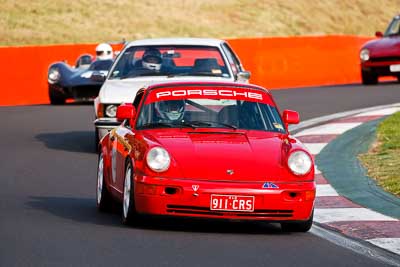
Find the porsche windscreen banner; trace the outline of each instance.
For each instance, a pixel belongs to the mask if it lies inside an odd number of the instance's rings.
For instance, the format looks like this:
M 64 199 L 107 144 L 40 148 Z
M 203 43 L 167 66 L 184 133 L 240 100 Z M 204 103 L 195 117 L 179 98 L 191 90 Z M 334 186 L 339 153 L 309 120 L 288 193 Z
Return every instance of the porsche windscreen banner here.
M 166 88 L 162 88 L 151 90 L 149 94 L 146 99 L 145 103 L 147 104 L 160 101 L 170 100 L 187 99 L 224 99 L 241 100 L 255 102 L 259 102 L 275 106 L 268 94 L 260 90 L 253 89 L 249 88 L 245 88 L 222 86 L 186 86 L 180 86 L 178 87 Z

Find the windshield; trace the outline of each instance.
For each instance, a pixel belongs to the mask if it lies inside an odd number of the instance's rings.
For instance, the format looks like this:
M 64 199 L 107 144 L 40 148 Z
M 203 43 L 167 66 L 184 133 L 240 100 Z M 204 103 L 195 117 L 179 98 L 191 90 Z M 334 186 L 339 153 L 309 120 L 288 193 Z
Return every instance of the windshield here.
M 89 70 L 102 71 L 108 71 L 111 66 L 113 62 L 113 60 L 98 60 L 96 61 L 95 61 L 90 65 Z
M 185 99 L 178 99 L 158 101 L 145 104 L 141 108 L 136 126 L 137 129 L 168 128 L 180 128 L 184 127 L 197 128 L 220 128 L 252 130 L 270 131 L 286 133 L 280 116 L 276 107 L 265 103 L 241 100 L 227 99 L 208 99 L 204 98 L 200 99 L 190 98 Z
M 393 20 L 389 25 L 384 35 L 385 36 L 391 36 L 400 35 L 400 18 L 397 17 L 393 19 Z
M 229 78 L 230 74 L 218 47 L 196 46 L 133 46 L 124 51 L 123 55 L 121 55 L 117 63 L 110 76 L 110 79 L 121 79 L 148 76 L 168 76 L 172 77 L 179 76 L 208 76 Z

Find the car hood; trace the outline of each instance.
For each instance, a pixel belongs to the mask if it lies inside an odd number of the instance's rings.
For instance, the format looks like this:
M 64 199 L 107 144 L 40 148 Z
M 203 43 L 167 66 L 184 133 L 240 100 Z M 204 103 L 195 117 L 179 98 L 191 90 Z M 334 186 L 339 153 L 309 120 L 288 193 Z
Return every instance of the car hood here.
M 194 82 L 200 81 L 225 82 L 230 82 L 234 81 L 230 78 L 210 77 L 185 77 L 166 78 L 164 75 L 160 77 L 149 77 L 137 78 L 118 80 L 116 79 L 106 80 L 101 89 L 99 94 L 99 98 L 101 103 L 131 103 L 134 99 L 138 90 L 142 88 L 153 84 L 169 82 L 189 81 Z
M 235 181 L 279 181 L 282 176 L 282 135 L 280 134 L 269 132 L 253 134 L 249 131 L 241 132 L 237 131 L 217 132 L 201 132 L 195 130 L 191 132 L 186 132 L 182 131 L 176 134 L 163 133 L 151 131 L 153 133 L 148 137 L 158 143 L 168 151 L 176 163 L 177 167 L 184 178 L 202 180 Z
M 400 36 L 394 36 L 392 37 L 385 37 L 378 39 L 372 40 L 366 43 L 363 47 L 369 49 L 371 54 L 371 57 L 381 57 L 398 55 L 400 52 Z
M 93 70 L 81 69 L 77 69 L 73 71 L 67 82 L 70 86 L 83 85 L 99 85 L 99 86 L 103 83 L 101 82 L 93 81 L 91 78 L 91 77 L 94 72 Z M 107 75 L 108 71 L 97 71 L 102 73 L 105 75 Z

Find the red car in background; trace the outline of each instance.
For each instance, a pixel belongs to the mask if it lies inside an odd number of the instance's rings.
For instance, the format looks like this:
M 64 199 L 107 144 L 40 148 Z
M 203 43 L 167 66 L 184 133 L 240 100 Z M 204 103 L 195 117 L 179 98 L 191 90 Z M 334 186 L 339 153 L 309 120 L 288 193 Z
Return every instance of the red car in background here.
M 369 41 L 364 45 L 360 51 L 362 84 L 377 84 L 379 76 L 395 76 L 400 82 L 400 14 L 399 16 L 394 17 L 384 34 L 381 32 L 376 32 L 376 35 L 379 39 Z
M 139 90 L 133 103 L 120 105 L 117 110 L 117 118 L 122 124 L 108 133 L 100 140 L 97 183 L 97 205 L 100 210 L 107 210 L 114 200 L 122 203 L 122 213 L 123 223 L 128 224 L 134 222 L 140 214 L 250 220 L 258 220 L 281 223 L 282 229 L 286 231 L 308 231 L 312 225 L 316 186 L 314 180 L 314 165 L 312 156 L 298 140 L 288 134 L 288 124 L 299 123 L 299 115 L 296 111 L 284 110 L 282 118 L 270 92 L 261 87 L 237 83 L 199 82 L 181 82 L 154 85 Z

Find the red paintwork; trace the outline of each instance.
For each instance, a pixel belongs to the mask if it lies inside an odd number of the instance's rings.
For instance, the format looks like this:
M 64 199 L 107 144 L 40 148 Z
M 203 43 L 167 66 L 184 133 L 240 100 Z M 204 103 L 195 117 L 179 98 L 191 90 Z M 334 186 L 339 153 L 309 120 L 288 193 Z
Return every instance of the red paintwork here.
M 300 122 L 300 118 L 298 112 L 290 110 L 285 110 L 282 115 L 283 122 L 285 123 L 287 129 L 288 125 L 289 124 L 298 124 Z
M 314 166 L 308 174 L 299 177 L 291 173 L 287 165 L 287 158 L 293 150 L 302 150 L 308 152 L 298 140 L 285 133 L 223 128 L 169 128 L 138 130 L 134 129 L 136 119 L 132 119 L 130 128 L 122 124 L 104 137 L 101 141 L 101 149 L 105 159 L 104 174 L 105 184 L 114 197 L 122 202 L 125 165 L 128 159 L 132 162 L 134 169 L 135 202 L 137 211 L 144 214 L 236 219 L 266 220 L 268 221 L 307 220 L 310 216 L 314 206 L 315 195 Z M 210 202 L 211 194 L 255 196 L 255 212 L 223 212 L 210 210 Z M 166 149 L 171 156 L 171 164 L 168 170 L 162 173 L 156 173 L 148 167 L 145 160 L 147 151 L 154 146 L 160 146 Z M 221 87 L 228 89 L 244 88 L 260 93 L 272 106 L 276 106 L 271 94 L 261 87 L 234 83 L 195 83 L 200 87 L 204 86 Z M 183 86 L 194 83 L 169 83 L 168 88 L 182 89 Z M 154 85 L 145 89 L 145 94 L 161 88 L 167 85 Z M 264 182 L 272 182 L 280 188 L 262 189 Z M 229 175 L 227 169 L 233 169 L 235 174 Z M 117 152 L 112 161 L 113 150 Z M 142 105 L 138 105 L 138 113 Z M 198 191 L 193 190 L 198 185 Z
M 126 119 L 131 119 L 129 118 L 135 117 L 136 114 L 135 109 L 131 103 L 123 103 L 117 108 L 116 117 L 118 121 L 122 121 Z
M 368 49 L 370 52 L 370 59 L 364 62 L 361 62 L 361 68 L 363 71 L 370 72 L 378 76 L 395 76 L 400 77 L 400 72 L 390 72 L 389 67 L 391 65 L 400 64 L 400 34 L 389 36 L 385 36 L 381 33 L 377 31 L 376 35 L 378 38 L 367 42 L 361 47 L 360 51 L 363 49 Z M 395 17 L 394 20 L 399 18 Z
M 396 36 L 387 37 L 383 37 L 378 39 L 372 40 L 364 44 L 363 48 L 368 48 L 370 51 L 370 57 L 373 58 L 387 57 L 394 56 L 399 56 L 400 54 L 400 35 L 396 35 Z

